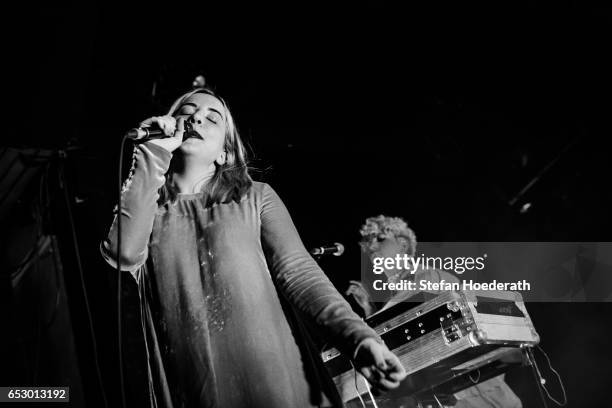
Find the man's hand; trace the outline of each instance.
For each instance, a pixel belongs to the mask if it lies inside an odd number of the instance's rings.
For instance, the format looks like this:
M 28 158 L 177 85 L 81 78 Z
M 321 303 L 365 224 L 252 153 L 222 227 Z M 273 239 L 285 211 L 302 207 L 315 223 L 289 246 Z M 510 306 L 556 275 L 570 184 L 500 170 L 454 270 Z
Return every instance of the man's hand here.
M 353 296 L 355 301 L 364 311 L 365 316 L 367 317 L 372 314 L 372 307 L 370 303 L 370 297 L 368 293 L 361 282 L 353 280 L 351 280 L 348 288 L 345 293 L 348 296 Z
M 406 377 L 407 374 L 398 357 L 394 354 L 384 345 L 379 343 L 373 338 L 367 338 L 360 343 L 357 349 L 354 360 L 356 369 L 370 382 L 375 389 L 382 391 L 386 391 L 397 388 L 402 380 Z

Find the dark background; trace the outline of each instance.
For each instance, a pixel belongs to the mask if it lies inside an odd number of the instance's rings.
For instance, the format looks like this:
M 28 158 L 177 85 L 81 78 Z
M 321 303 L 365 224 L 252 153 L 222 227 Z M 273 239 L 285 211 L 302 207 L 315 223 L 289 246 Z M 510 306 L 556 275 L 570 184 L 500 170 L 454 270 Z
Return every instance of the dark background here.
M 48 6 L 32 4 L 6 14 L 5 109 L 2 147 L 41 148 L 48 152 L 68 151 L 49 166 L 52 215 L 45 228 L 60 238 L 68 303 L 84 397 L 88 406 L 99 406 L 101 401 L 81 283 L 62 186 L 69 186 L 72 215 L 97 344 L 100 369 L 109 403 L 118 405 L 116 330 L 116 276 L 101 262 L 96 246 L 107 231 L 116 197 L 117 171 L 121 134 L 147 117 L 160 113 L 201 74 L 228 102 L 242 134 L 253 153 L 254 178 L 271 183 L 287 205 L 307 247 L 338 241 L 348 247 L 344 257 L 324 260 L 321 265 L 340 290 L 359 275 L 358 229 L 366 217 L 381 214 L 404 216 L 421 241 L 610 241 L 609 147 L 610 67 L 609 51 L 612 9 L 526 2 L 498 8 L 476 3 L 460 7 L 437 4 L 430 9 L 354 3 L 346 8 L 313 2 L 290 6 L 226 6 L 204 1 L 186 4 L 55 3 Z M 533 304 L 528 306 L 543 343 L 566 383 L 571 406 L 593 406 L 604 400 L 606 378 L 610 378 L 607 320 L 610 312 L 609 304 Z M 133 407 L 142 402 L 145 383 L 136 294 L 133 282 L 127 276 L 124 282 L 125 347 L 127 396 Z M 14 267 L 6 253 L 17 229 L 33 221 L 27 203 L 38 193 L 37 185 L 18 194 L 7 182 L 2 185 L 3 269 Z M 4 352 L 12 358 L 4 385 L 25 384 L 32 379 L 29 366 L 13 351 L 34 346 L 9 329 Z M 526 369 L 507 375 L 526 407 L 538 406 L 535 388 Z M 561 394 L 548 368 L 545 373 L 554 395 Z M 4 149 L 0 168 L 9 171 L 8 151 Z M 521 197 L 517 192 L 540 175 L 536 183 Z M 64 169 L 65 178 L 55 177 L 58 168 Z M 7 289 L 5 299 L 17 297 Z

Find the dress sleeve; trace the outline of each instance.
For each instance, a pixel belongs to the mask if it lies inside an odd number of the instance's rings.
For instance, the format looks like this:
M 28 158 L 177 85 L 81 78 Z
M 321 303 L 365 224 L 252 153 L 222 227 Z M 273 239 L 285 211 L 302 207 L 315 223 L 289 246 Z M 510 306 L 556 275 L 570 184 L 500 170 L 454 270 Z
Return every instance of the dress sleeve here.
M 304 247 L 287 210 L 280 198 L 270 186 L 264 185 L 261 219 L 262 243 L 273 278 L 282 294 L 300 311 L 315 321 L 331 338 L 332 343 L 349 356 L 353 356 L 355 351 L 362 341 L 371 337 L 381 342 L 380 338 L 373 329 L 366 325 L 358 315 L 353 312 L 349 304 L 339 293 Z
M 129 176 L 123 186 L 120 199 L 122 204 L 121 213 L 121 252 L 120 257 L 122 270 L 134 273 L 146 261 L 148 249 L 148 243 L 152 230 L 155 213 L 157 209 L 158 191 L 165 181 L 164 176 L 168 169 L 172 154 L 163 148 L 151 143 L 135 145 L 132 168 Z M 117 250 L 117 208 L 115 208 L 115 217 L 107 237 L 102 242 L 100 247 L 103 258 L 112 266 L 116 268 Z

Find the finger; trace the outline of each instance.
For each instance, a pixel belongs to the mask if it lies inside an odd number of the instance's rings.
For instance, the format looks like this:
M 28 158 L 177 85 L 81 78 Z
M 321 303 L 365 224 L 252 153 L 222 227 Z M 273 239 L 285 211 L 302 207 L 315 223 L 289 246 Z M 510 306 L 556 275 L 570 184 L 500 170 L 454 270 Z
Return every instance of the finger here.
M 405 373 L 405 369 L 398 357 L 393 353 L 389 350 L 386 354 L 385 359 L 386 362 L 388 367 L 388 371 L 390 372 Z
M 362 289 L 364 288 L 363 284 L 359 281 L 352 280 L 351 279 L 350 284 Z
M 392 369 L 394 367 L 392 359 L 393 354 L 386 350 L 383 351 L 373 352 L 376 368 L 385 372 Z
M 164 117 L 162 122 L 163 124 L 163 129 L 164 133 L 168 136 L 174 136 L 176 127 L 176 122 L 174 118 L 170 117 Z
M 357 295 L 353 295 L 357 302 L 361 305 L 365 305 L 369 303 L 367 298 L 366 298 L 362 296 Z
M 389 380 L 394 381 L 400 382 L 404 380 L 406 378 L 407 374 L 403 368 L 400 369 L 396 368 L 390 368 L 386 370 L 381 370 L 383 374 L 383 377 Z
M 384 352 L 385 348 L 376 347 L 371 350 L 371 357 L 372 355 L 374 365 L 379 369 L 384 370 L 386 370 L 388 367 L 385 356 Z
M 152 117 L 146 119 L 139 124 L 139 127 L 150 127 L 153 123 L 157 123 L 157 117 Z
M 372 374 L 372 370 L 368 367 L 363 367 L 358 371 L 370 382 L 374 381 L 373 380 Z
M 369 380 L 373 386 L 382 390 L 388 390 L 394 388 L 400 385 L 401 380 L 385 376 L 385 373 L 379 370 L 375 369 L 371 371 L 371 376 Z
M 351 294 L 356 298 L 363 299 L 367 299 L 368 297 L 362 291 L 357 288 L 353 288 L 350 290 L 350 294 Z
M 174 134 L 175 137 L 182 138 L 185 131 L 185 118 L 181 117 L 176 120 L 176 128 Z
M 155 117 L 153 123 L 156 124 L 167 136 L 167 124 L 163 117 Z
M 397 388 L 398 387 L 400 383 L 399 381 L 395 381 L 389 380 L 385 378 L 381 378 L 377 381 L 373 382 L 373 385 L 377 388 L 386 391 Z
M 168 125 L 172 130 L 174 132 L 177 126 L 177 119 L 172 116 L 168 115 L 163 118 L 167 121 Z
M 393 381 L 400 382 L 405 379 L 406 375 L 406 373 L 394 372 L 390 372 L 392 373 L 387 373 L 386 377 L 387 379 Z
M 152 118 L 152 123 L 156 123 L 160 130 L 162 130 L 166 136 L 171 136 L 174 132 L 174 127 L 175 125 L 174 118 L 167 116 L 160 116 Z
M 372 384 L 378 384 L 380 381 L 385 380 L 391 382 L 398 382 L 400 381 L 390 378 L 386 378 L 385 372 L 379 369 L 375 366 L 366 366 L 361 369 L 362 375 Z
M 390 381 L 396 381 L 387 377 L 385 372 L 377 368 L 372 369 L 372 376 L 375 382 L 378 383 L 383 380 Z
M 397 381 L 401 381 L 408 375 L 403 367 L 392 367 L 390 366 L 384 373 L 386 378 Z

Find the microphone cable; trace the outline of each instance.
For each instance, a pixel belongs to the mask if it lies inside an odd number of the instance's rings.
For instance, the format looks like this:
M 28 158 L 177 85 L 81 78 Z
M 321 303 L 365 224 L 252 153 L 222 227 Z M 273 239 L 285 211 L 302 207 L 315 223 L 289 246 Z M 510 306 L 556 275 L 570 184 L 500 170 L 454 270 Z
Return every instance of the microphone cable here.
M 117 216 L 117 242 L 116 259 L 117 281 L 117 330 L 119 373 L 120 391 L 122 407 L 126 407 L 124 379 L 122 344 L 122 282 L 121 259 L 121 235 L 122 201 L 121 199 L 123 184 L 122 176 L 125 145 L 127 139 L 128 139 L 127 135 L 122 138 L 119 157 L 118 182 L 118 193 Z
M 359 373 L 351 360 L 349 360 L 352 368 L 353 368 L 354 374 L 355 390 L 357 391 L 357 395 L 360 401 L 363 408 L 366 408 L 366 404 L 362 397 L 361 397 L 358 385 L 358 376 L 361 376 L 363 380 L 365 385 L 372 404 L 373 408 L 378 408 L 378 404 L 377 404 L 374 396 L 371 391 L 368 381 L 364 376 Z
M 117 282 L 117 331 L 118 353 L 120 391 L 122 406 L 124 408 L 126 407 L 124 376 L 124 368 L 122 346 L 122 282 L 121 259 L 121 242 L 122 238 L 121 229 L 122 202 L 121 198 L 124 183 L 122 178 L 125 146 L 127 140 L 131 140 L 129 134 L 125 134 L 122 139 L 120 149 L 118 171 L 118 193 L 117 216 L 117 241 L 116 260 Z M 129 174 L 126 182 L 129 182 L 130 177 Z

